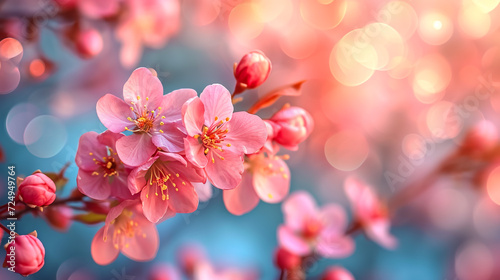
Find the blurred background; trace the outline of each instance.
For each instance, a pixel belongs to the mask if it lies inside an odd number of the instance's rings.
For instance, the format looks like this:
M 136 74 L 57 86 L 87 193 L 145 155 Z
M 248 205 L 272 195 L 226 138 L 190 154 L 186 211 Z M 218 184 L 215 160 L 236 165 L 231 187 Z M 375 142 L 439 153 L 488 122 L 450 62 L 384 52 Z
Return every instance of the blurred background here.
M 96 101 L 107 92 L 121 97 L 123 85 L 136 66 L 155 69 L 166 93 L 179 88 L 194 88 L 199 94 L 207 84 L 219 83 L 231 90 L 235 87 L 232 66 L 248 51 L 260 49 L 271 59 L 274 68 L 261 89 L 245 92 L 243 102 L 236 104 L 237 110 L 245 110 L 269 90 L 305 79 L 301 97 L 284 97 L 273 106 L 258 112 L 262 118 L 269 117 L 286 103 L 303 107 L 313 115 L 315 126 L 313 133 L 297 152 L 290 152 L 291 190 L 305 189 L 314 195 L 320 204 L 335 202 L 349 208 L 342 183 L 347 176 L 354 175 L 370 183 L 385 200 L 430 173 L 450 154 L 457 150 L 470 127 L 485 120 L 498 127 L 500 106 L 500 12 L 497 0 L 423 0 L 419 1 L 307 0 L 120 0 L 106 2 L 79 0 L 0 0 L 0 106 L 2 159 L 0 177 L 0 204 L 6 203 L 7 165 L 15 164 L 18 175 L 27 175 L 38 169 L 55 172 L 71 161 L 65 176 L 70 179 L 68 189 L 76 185 L 77 168 L 74 162 L 79 136 L 88 131 L 105 131 L 95 112 Z M 482 164 L 479 172 L 452 172 L 441 177 L 404 207 L 394 218 L 392 232 L 400 242 L 397 250 L 388 251 L 359 234 L 356 238 L 356 253 L 343 260 L 320 260 L 309 269 L 311 279 L 321 274 L 328 265 L 337 264 L 344 266 L 358 279 L 403 280 L 463 279 L 457 269 L 461 254 L 481 261 L 474 269 L 496 275 L 492 264 L 500 261 L 500 168 L 494 156 Z M 279 273 L 273 264 L 273 255 L 277 246 L 276 227 L 283 222 L 280 204 L 261 203 L 251 212 L 239 217 L 231 215 L 224 207 L 221 192 L 214 189 L 214 196 L 194 213 L 181 215 L 158 225 L 161 241 L 157 259 L 146 263 L 138 263 L 121 256 L 109 266 L 101 267 L 94 263 L 90 254 L 90 242 L 99 227 L 75 223 L 64 233 L 56 231 L 39 218 L 25 217 L 17 223 L 17 231 L 23 234 L 36 230 L 47 251 L 44 267 L 30 279 L 144 279 L 153 266 L 159 263 L 178 264 L 180 251 L 187 244 L 198 244 L 205 249 L 214 266 L 236 268 L 257 273 L 260 279 L 277 279 Z M 23 279 L 3 268 L 0 279 Z

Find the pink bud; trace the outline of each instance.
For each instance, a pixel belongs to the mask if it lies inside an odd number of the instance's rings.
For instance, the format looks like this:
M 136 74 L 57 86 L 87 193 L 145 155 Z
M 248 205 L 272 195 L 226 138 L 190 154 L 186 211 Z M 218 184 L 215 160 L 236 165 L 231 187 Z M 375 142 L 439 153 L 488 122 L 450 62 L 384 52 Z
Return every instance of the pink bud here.
M 78 33 L 76 37 L 76 48 L 79 54 L 84 58 L 90 58 L 95 56 L 101 52 L 103 48 L 103 40 L 101 34 L 97 30 L 93 29 L 86 29 L 88 30 L 83 30 Z
M 495 125 L 491 122 L 486 120 L 482 120 L 473 126 L 470 131 L 466 135 L 462 145 L 462 151 L 467 153 L 471 153 L 475 154 L 485 152 L 493 148 L 497 143 L 499 138 L 498 135 L 498 131 Z
M 323 274 L 322 280 L 354 280 L 354 278 L 350 272 L 343 268 L 338 266 L 334 266 L 329 268 L 324 275 Z
M 56 197 L 55 193 L 56 189 L 54 182 L 48 177 L 44 174 L 40 172 L 36 172 L 31 175 L 25 178 L 20 184 L 18 188 L 19 199 L 25 203 L 30 207 L 34 208 L 37 207 L 41 207 L 49 205 L 54 201 Z
M 290 107 L 286 106 L 272 116 L 270 119 L 275 125 L 275 135 L 273 140 L 288 149 L 293 150 L 298 149 L 297 145 L 304 141 L 311 133 L 314 125 L 314 122 L 310 114 L 302 108 L 298 107 Z
M 291 270 L 297 268 L 301 265 L 301 257 L 294 254 L 290 252 L 283 248 L 280 248 L 276 251 L 275 256 L 275 260 L 274 260 L 277 267 L 284 270 Z
M 44 264 L 45 250 L 43 245 L 37 237 L 36 231 L 27 235 L 19 235 L 15 237 L 15 242 L 9 243 L 6 247 L 7 254 L 4 263 L 4 267 L 14 267 L 14 271 L 24 276 L 28 276 L 37 272 L 42 268 Z M 12 252 L 16 254 L 13 256 Z
M 180 265 L 182 269 L 187 275 L 191 275 L 194 273 L 197 266 L 206 259 L 205 253 L 202 247 L 194 244 L 183 246 L 178 253 L 178 257 Z
M 253 51 L 246 54 L 237 65 L 234 71 L 234 75 L 238 84 L 242 84 L 243 87 L 250 89 L 256 88 L 266 81 L 270 73 L 272 67 L 271 62 L 261 51 Z

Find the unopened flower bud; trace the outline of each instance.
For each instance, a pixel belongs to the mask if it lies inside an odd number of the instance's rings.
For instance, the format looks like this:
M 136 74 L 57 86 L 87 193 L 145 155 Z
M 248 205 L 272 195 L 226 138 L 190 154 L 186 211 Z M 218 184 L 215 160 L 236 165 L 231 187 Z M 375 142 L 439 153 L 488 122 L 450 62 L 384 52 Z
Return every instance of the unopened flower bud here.
M 7 254 L 3 266 L 6 267 L 13 267 L 14 271 L 24 276 L 28 276 L 37 272 L 44 266 L 45 249 L 42 243 L 37 237 L 36 231 L 35 231 L 27 235 L 19 235 L 15 237 L 15 242 L 9 243 L 5 247 Z
M 272 116 L 270 119 L 275 125 L 275 130 L 274 141 L 288 149 L 293 150 L 298 149 L 297 145 L 304 141 L 310 134 L 314 126 L 314 122 L 310 114 L 302 108 L 285 106 L 285 107 Z
M 85 29 L 87 30 L 82 30 L 77 33 L 75 40 L 76 48 L 79 54 L 84 58 L 91 58 L 97 55 L 102 51 L 103 47 L 103 40 L 101 34 L 95 29 Z
M 336 266 L 329 268 L 324 275 L 323 274 L 322 280 L 354 280 L 354 278 L 350 272 L 343 268 L 341 267 Z
M 498 131 L 495 125 L 491 122 L 486 120 L 482 120 L 473 126 L 470 131 L 466 135 L 462 145 L 462 152 L 470 154 L 480 154 L 489 150 L 493 148 L 498 142 Z
M 240 87 L 251 89 L 255 88 L 259 86 L 265 82 L 269 75 L 272 67 L 271 62 L 261 51 L 253 51 L 246 54 L 240 61 L 235 68 L 234 73 L 237 83 L 237 88 Z
M 41 172 L 38 171 L 27 177 L 19 184 L 18 191 L 19 199 L 28 205 L 28 206 L 33 208 L 38 207 L 48 206 L 55 200 L 56 196 L 55 192 L 56 188 L 54 183 L 51 179 Z
M 275 255 L 275 263 L 277 267 L 283 270 L 291 270 L 297 268 L 301 265 L 301 257 L 294 254 L 283 248 L 279 248 L 276 252 Z

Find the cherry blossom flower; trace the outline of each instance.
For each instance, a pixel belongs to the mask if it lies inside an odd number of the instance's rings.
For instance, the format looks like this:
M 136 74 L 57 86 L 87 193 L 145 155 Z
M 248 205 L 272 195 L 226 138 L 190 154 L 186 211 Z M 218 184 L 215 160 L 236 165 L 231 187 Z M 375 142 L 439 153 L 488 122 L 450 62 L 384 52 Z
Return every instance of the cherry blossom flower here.
M 346 179 L 344 187 L 348 198 L 350 201 L 356 218 L 363 228 L 368 237 L 386 248 L 391 249 L 395 248 L 397 244 L 397 240 L 389 233 L 390 223 L 389 214 L 386 207 L 377 197 L 373 190 L 369 186 L 354 178 L 350 177 Z
M 155 225 L 147 220 L 142 213 L 140 205 L 137 201 L 130 200 L 126 200 L 110 210 L 106 218 L 105 225 L 96 234 L 93 239 L 91 246 L 91 253 L 95 262 L 100 265 L 107 265 L 113 262 L 121 251 L 127 257 L 136 261 L 149 261 L 155 257 L 159 247 L 159 236 Z
M 51 204 L 55 200 L 56 196 L 55 192 L 56 188 L 55 183 L 47 176 L 39 171 L 37 171 L 24 179 L 20 179 L 21 183 L 19 184 L 18 191 L 18 198 L 22 201 L 27 205 L 32 208 L 39 207 L 43 207 Z
M 4 267 L 13 267 L 15 272 L 25 276 L 33 274 L 39 271 L 44 266 L 45 249 L 42 243 L 37 237 L 37 232 L 35 231 L 27 235 L 19 235 L 15 237 L 15 241 L 8 243 L 5 247 L 7 254 L 3 263 Z M 14 252 L 13 259 L 12 256 L 11 252 Z
M 233 107 L 229 91 L 221 85 L 216 84 L 205 87 L 199 98 L 192 98 L 183 106 L 182 113 L 188 136 L 184 141 L 187 159 L 199 168 L 204 168 L 209 179 L 214 186 L 223 189 L 233 189 L 240 183 L 243 170 L 243 155 L 255 153 L 264 145 L 267 135 L 267 130 L 264 122 L 257 116 L 242 112 L 233 113 Z
M 143 164 L 132 171 L 129 177 L 129 189 L 132 194 L 140 193 L 144 214 L 151 222 L 157 222 L 170 212 L 177 213 L 187 213 L 194 212 L 197 208 L 199 202 L 197 194 L 191 182 L 206 182 L 206 178 L 202 170 L 194 166 L 178 154 L 160 152 Z
M 117 141 L 125 136 L 121 134 L 114 133 L 108 130 L 103 133 L 99 134 L 95 132 L 88 132 L 82 135 L 80 139 L 75 161 L 79 169 L 77 179 L 77 185 L 79 190 L 84 194 L 94 199 L 101 200 L 109 198 L 110 196 L 125 199 L 132 197 L 127 187 L 127 178 L 131 168 L 125 165 L 118 156 L 116 150 L 116 145 Z
M 128 67 L 133 67 L 138 62 L 144 46 L 158 49 L 164 46 L 170 37 L 176 34 L 180 27 L 180 5 L 179 0 L 125 0 L 126 11 L 118 25 L 116 33 L 117 38 L 122 44 L 122 48 L 120 51 L 120 60 L 123 66 Z
M 258 154 L 250 155 L 245 159 L 245 169 L 242 180 L 238 186 L 231 190 L 223 190 L 223 197 L 225 205 L 229 212 L 235 215 L 241 215 L 247 213 L 257 206 L 260 199 L 268 203 L 278 203 L 289 193 L 290 183 L 290 171 L 284 160 L 278 156 L 266 156 L 263 152 Z
M 339 205 L 331 204 L 318 208 L 314 200 L 310 194 L 303 191 L 293 193 L 283 204 L 282 208 L 285 220 L 285 224 L 278 227 L 278 239 L 280 246 L 292 253 L 302 256 L 306 256 L 315 253 L 328 258 L 341 258 L 346 257 L 353 253 L 355 244 L 350 236 L 345 236 L 345 229 L 347 225 L 347 218 L 345 212 Z
M 97 114 L 102 123 L 112 132 L 119 133 L 126 130 L 134 134 L 119 139 L 116 144 L 117 152 L 121 160 L 126 164 L 133 166 L 139 166 L 149 159 L 152 154 L 159 148 L 172 152 L 179 152 L 184 149 L 183 139 L 185 135 L 181 119 L 181 107 L 189 99 L 196 96 L 196 91 L 188 89 L 182 89 L 163 95 L 163 88 L 160 80 L 145 68 L 138 68 L 132 74 L 124 86 L 123 93 L 124 101 L 110 94 L 103 96 L 97 103 Z
M 281 110 L 276 113 L 269 119 L 268 124 L 272 126 L 273 135 L 268 137 L 274 142 L 290 150 L 297 150 L 299 144 L 305 140 L 309 136 L 313 129 L 314 123 L 312 116 L 305 110 L 303 108 L 291 106 L 284 106 Z

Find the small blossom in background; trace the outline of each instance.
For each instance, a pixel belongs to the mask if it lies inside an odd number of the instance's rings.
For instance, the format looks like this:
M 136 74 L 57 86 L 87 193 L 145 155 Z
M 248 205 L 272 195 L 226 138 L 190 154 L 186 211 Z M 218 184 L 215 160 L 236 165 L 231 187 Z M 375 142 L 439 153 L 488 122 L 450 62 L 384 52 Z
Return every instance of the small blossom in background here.
M 75 39 L 76 49 L 79 55 L 84 58 L 91 58 L 97 55 L 102 51 L 103 47 L 103 39 L 101 34 L 95 29 L 90 28 L 88 29 L 80 30 L 76 35 Z
M 53 205 L 55 206 L 48 207 L 43 211 L 42 215 L 52 227 L 59 231 L 64 232 L 68 230 L 72 223 L 73 214 L 73 210 L 69 207 L 64 205 Z
M 127 179 L 130 172 L 131 168 L 125 165 L 118 156 L 116 150 L 116 142 L 124 136 L 124 135 L 106 131 L 104 133 L 88 132 L 81 136 L 75 160 L 79 169 L 77 179 L 77 185 L 79 190 L 84 194 L 94 199 L 102 200 L 111 197 L 118 197 L 123 199 L 132 198 L 127 186 Z
M 292 194 L 283 202 L 282 207 L 285 223 L 278 228 L 278 239 L 280 246 L 292 253 L 302 256 L 306 256 L 315 253 L 328 258 L 343 258 L 351 255 L 354 251 L 355 244 L 351 237 L 345 235 L 345 231 L 347 226 L 347 218 L 345 212 L 339 205 L 331 204 L 318 208 L 313 198 L 309 193 L 303 191 L 299 191 Z
M 92 256 L 95 262 L 100 265 L 107 265 L 114 261 L 118 256 L 120 251 L 127 257 L 136 261 L 147 261 L 151 260 L 155 257 L 159 247 L 159 236 L 155 224 L 150 222 L 143 216 L 140 204 L 135 201 L 128 200 L 121 203 L 117 206 L 111 209 L 106 218 L 105 226 L 100 229 L 94 237 L 91 246 L 91 250 Z
M 214 84 L 206 87 L 199 97 L 191 98 L 182 108 L 183 120 L 188 136 L 184 141 L 187 159 L 196 166 L 205 169 L 208 178 L 215 187 L 222 189 L 233 189 L 240 183 L 243 170 L 243 155 L 255 153 L 264 145 L 267 135 L 266 126 L 260 117 L 244 112 L 233 113 L 234 109 L 229 91 L 221 85 Z
M 276 252 L 275 253 L 274 261 L 277 267 L 282 270 L 291 270 L 296 269 L 300 267 L 302 263 L 302 259 L 299 255 L 294 254 L 283 248 L 278 248 Z
M 35 231 L 27 235 L 17 235 L 15 238 L 15 242 L 9 243 L 5 246 L 7 254 L 12 251 L 15 252 L 15 260 L 9 263 L 10 259 L 9 255 L 6 256 L 3 264 L 5 268 L 6 267 L 14 267 L 14 271 L 24 276 L 28 276 L 37 272 L 43 267 L 44 263 L 45 253 L 45 249 L 41 241 L 37 237 L 37 232 Z
M 133 134 L 122 138 L 117 141 L 116 146 L 118 155 L 125 164 L 133 166 L 139 166 L 149 159 L 158 147 L 170 152 L 181 152 L 184 148 L 183 139 L 185 135 L 181 119 L 181 107 L 189 99 L 196 96 L 196 91 L 188 89 L 180 89 L 163 96 L 163 87 L 159 79 L 146 68 L 137 68 L 124 85 L 123 93 L 124 101 L 108 93 L 97 102 L 97 114 L 102 123 L 111 131 L 115 133 L 126 131 L 134 132 Z
M 368 237 L 388 249 L 394 249 L 397 245 L 397 240 L 390 233 L 390 219 L 388 211 L 386 207 L 378 198 L 374 192 L 369 186 L 354 178 L 350 177 L 346 179 L 344 187 L 348 198 L 351 203 L 355 218 L 360 224 Z
M 56 188 L 55 183 L 48 177 L 44 174 L 39 171 L 36 171 L 31 175 L 22 180 L 18 187 L 18 198 L 31 208 L 48 206 L 55 200 L 56 196 L 55 192 Z
M 150 280 L 181 280 L 182 278 L 180 271 L 174 266 L 169 264 L 163 263 L 157 263 L 152 267 L 150 271 L 147 279 Z

